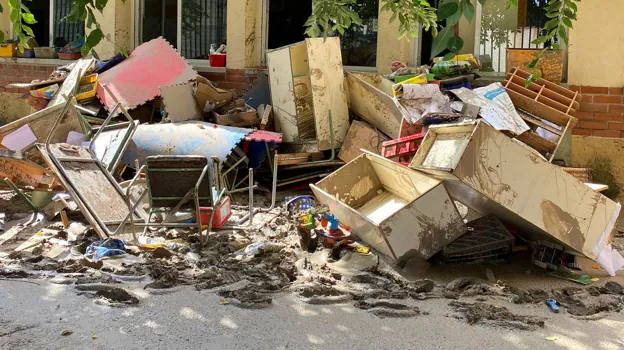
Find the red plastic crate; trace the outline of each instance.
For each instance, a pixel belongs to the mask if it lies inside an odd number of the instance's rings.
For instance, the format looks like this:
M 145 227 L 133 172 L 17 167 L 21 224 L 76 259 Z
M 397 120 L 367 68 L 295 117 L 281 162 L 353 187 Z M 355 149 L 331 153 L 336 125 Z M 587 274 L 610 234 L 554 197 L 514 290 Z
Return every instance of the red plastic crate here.
M 217 205 L 215 213 L 213 217 L 212 224 L 212 229 L 219 229 L 226 225 L 228 221 L 232 215 L 231 204 L 230 198 L 226 196 L 227 197 L 223 197 L 219 204 Z M 200 207 L 200 215 L 202 223 L 202 226 L 207 227 L 207 224 L 210 220 L 210 216 L 213 209 L 212 207 Z
M 413 135 L 394 140 L 388 141 L 382 143 L 381 153 L 383 157 L 388 158 L 394 158 L 412 154 L 415 154 L 421 142 L 425 135 L 424 133 L 421 133 Z

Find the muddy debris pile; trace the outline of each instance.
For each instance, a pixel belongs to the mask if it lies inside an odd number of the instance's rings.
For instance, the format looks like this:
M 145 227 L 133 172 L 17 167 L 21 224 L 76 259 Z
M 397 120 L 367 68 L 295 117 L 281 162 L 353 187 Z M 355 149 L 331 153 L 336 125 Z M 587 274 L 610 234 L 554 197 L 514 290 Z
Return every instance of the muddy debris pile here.
M 469 303 L 457 301 L 452 301 L 449 305 L 453 310 L 457 312 L 471 325 L 480 324 L 500 327 L 509 329 L 522 330 L 528 330 L 532 331 L 544 327 L 544 320 L 533 316 L 516 315 L 509 311 L 506 307 L 498 306 L 480 302 L 478 303 Z

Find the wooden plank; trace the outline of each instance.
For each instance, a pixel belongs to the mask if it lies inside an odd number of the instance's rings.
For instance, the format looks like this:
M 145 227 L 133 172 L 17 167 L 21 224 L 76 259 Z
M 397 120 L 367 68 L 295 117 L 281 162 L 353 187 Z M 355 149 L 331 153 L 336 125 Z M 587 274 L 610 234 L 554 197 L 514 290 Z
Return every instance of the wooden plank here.
M 79 81 L 86 75 L 86 73 L 92 69 L 96 62 L 94 58 L 83 58 L 75 62 L 74 66 L 69 74 L 60 88 L 50 101 L 48 105 L 50 107 L 58 105 L 62 105 L 68 100 L 65 96 L 69 97 L 73 93 L 74 93 Z
M 379 155 L 381 150 L 381 145 L 384 141 L 388 141 L 389 138 L 373 128 L 369 124 L 358 121 L 353 121 L 346 136 L 338 157 L 345 162 L 349 162 L 362 154 L 361 148 L 367 150 Z
M 346 93 L 344 85 L 344 75 L 342 61 L 342 55 L 339 37 L 330 37 L 326 38 L 320 38 L 306 39 L 307 48 L 314 104 L 314 111 L 316 123 L 316 135 L 320 150 L 327 150 L 331 148 L 331 138 L 333 134 L 333 147 L 337 149 L 341 146 L 349 127 L 349 118 Z M 331 111 L 332 126 L 330 131 L 329 115 Z
M 565 96 L 555 92 L 549 89 L 544 89 L 543 95 L 554 101 L 555 101 L 563 105 L 567 108 L 572 104 L 572 109 L 577 110 L 579 109 L 579 102 L 574 100 L 574 98 L 569 98 Z M 526 86 L 525 85 L 525 80 L 519 76 L 508 73 L 504 84 L 505 85 L 507 81 L 511 81 L 513 83 L 522 87 Z M 530 82 L 528 87 L 528 91 L 529 90 L 536 92 L 540 91 L 543 85 L 539 85 L 533 82 Z
M 578 120 L 573 117 L 541 103 L 538 103 L 530 98 L 510 89 L 506 88 L 506 90 L 516 108 L 521 109 L 527 112 L 558 125 L 566 125 L 570 119 L 571 120 L 570 127 L 574 127 Z
M 516 139 L 528 145 L 541 153 L 547 153 L 552 155 L 558 145 L 550 141 L 543 138 L 531 131 L 527 131 L 522 134 L 517 136 Z
M 589 183 L 585 183 L 585 185 L 589 187 L 593 190 L 597 192 L 601 192 L 605 191 L 609 189 L 609 187 L 608 185 Z
M 288 154 L 286 153 L 282 154 L 278 154 L 278 165 L 289 165 L 298 164 L 310 161 L 316 161 L 324 159 L 324 154 L 321 152 L 316 152 L 312 153 L 292 153 Z
M 294 90 L 290 60 L 290 52 L 289 48 L 283 48 L 267 53 L 267 61 L 269 69 L 270 89 L 274 111 L 276 131 L 283 133 L 283 142 L 294 142 L 298 140 L 297 111 L 295 103 Z
M 544 91 L 549 91 L 541 89 L 537 92 L 527 89 L 517 84 L 512 81 L 505 81 L 505 87 L 521 94 L 529 97 L 536 101 L 540 102 L 566 114 L 569 108 L 569 104 L 565 105 L 561 103 L 547 97 L 543 96 Z M 571 99 L 568 103 L 572 103 Z
M 391 96 L 382 90 L 384 82 L 382 76 L 363 73 L 348 72 L 345 74 L 349 101 L 349 108 L 361 118 L 377 128 L 387 135 L 393 138 L 399 138 L 404 135 L 401 134 L 401 130 L 403 119 L 402 115 L 393 101 Z
M 519 110 L 518 113 L 521 117 L 524 120 L 528 123 L 532 124 L 532 125 L 540 127 L 556 135 L 562 135 L 563 131 L 555 128 L 543 122 L 539 119 L 521 110 Z
M 572 120 L 570 120 L 567 125 L 563 128 L 562 133 L 557 142 L 557 144 L 555 148 L 549 158 L 549 160 L 551 163 L 554 159 L 560 146 L 564 139 L 564 137 L 567 131 L 569 130 Z
M 559 85 L 544 79 L 539 79 L 532 81 L 536 84 L 541 85 L 545 85 L 549 89 L 553 91 L 571 99 L 576 99 L 580 102 L 580 96 L 574 92 L 563 87 Z M 511 69 L 511 73 L 521 77 L 521 78 L 525 80 L 529 77 L 530 73 L 516 68 Z
M 8 177 L 19 189 L 50 189 L 58 191 L 62 191 L 63 189 L 58 183 L 58 179 L 46 169 L 26 159 L 15 159 L 9 156 L 4 156 L 0 155 L 0 178 Z M 0 181 L 1 187 L 5 187 L 4 181 Z

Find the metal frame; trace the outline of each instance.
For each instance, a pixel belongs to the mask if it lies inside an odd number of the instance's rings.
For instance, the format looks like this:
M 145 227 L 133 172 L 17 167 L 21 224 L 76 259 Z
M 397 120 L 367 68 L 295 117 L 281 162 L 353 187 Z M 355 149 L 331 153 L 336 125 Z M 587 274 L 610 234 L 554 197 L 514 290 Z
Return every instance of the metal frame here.
M 75 190 L 76 186 L 72 182 L 67 175 L 61 163 L 65 159 L 59 159 L 51 152 L 50 145 L 51 140 L 61 121 L 67 110 L 73 101 L 73 93 L 68 96 L 64 106 L 59 116 L 53 125 L 48 135 L 44 145 L 50 159 L 53 164 L 58 170 L 59 178 L 67 184 L 66 189 L 73 198 L 82 205 L 97 224 L 96 230 L 100 235 L 105 236 L 115 235 L 121 232 L 129 219 L 131 224 L 134 238 L 136 239 L 135 233 L 135 228 L 134 215 L 139 204 L 141 198 L 132 206 L 127 196 L 116 181 L 94 154 L 92 146 L 94 142 L 101 133 L 104 128 L 110 121 L 119 107 L 126 117 L 132 124 L 133 120 L 124 107 L 118 101 L 107 86 L 103 86 L 112 97 L 116 103 L 101 127 L 92 139 L 88 148 L 88 151 L 92 158 L 92 162 L 95 163 L 109 181 L 126 202 L 130 213 L 120 222 L 118 227 L 113 232 L 108 228 L 107 224 L 100 219 L 96 212 L 80 193 Z
M 208 198 L 211 202 L 213 207 L 220 199 L 224 192 L 222 191 L 215 203 L 213 196 L 207 197 L 199 197 L 199 189 L 206 175 L 208 174 L 208 181 L 211 186 L 214 181 L 213 173 L 209 171 L 210 169 L 210 164 L 207 164 L 204 168 L 194 187 L 190 189 L 184 197 L 153 197 L 152 194 L 149 179 L 149 171 L 188 171 L 190 170 L 197 171 L 199 168 L 181 168 L 151 169 L 146 165 L 142 166 L 137 172 L 127 188 L 126 189 L 126 199 L 129 206 L 130 191 L 143 172 L 145 172 L 146 185 L 147 189 L 138 197 L 137 203 L 140 203 L 146 193 L 149 195 L 150 203 L 150 210 L 145 225 L 141 224 L 132 226 L 134 230 L 134 226 L 144 226 L 143 234 L 145 234 L 148 227 L 191 227 L 196 226 L 200 237 L 200 242 L 203 247 L 204 241 L 202 233 L 203 227 L 200 212 L 200 205 L 199 200 Z M 185 212 L 194 212 L 197 218 L 196 223 L 168 223 L 167 221 L 171 216 L 180 211 L 181 206 L 192 198 L 194 200 L 195 210 L 182 210 Z M 153 206 L 153 200 L 177 199 L 181 199 L 174 207 L 167 210 L 155 210 Z M 150 223 L 151 218 L 154 213 L 167 213 L 161 223 Z M 214 209 L 211 214 L 211 218 L 208 224 L 208 232 L 210 231 L 212 223 L 212 218 L 214 214 Z M 133 235 L 137 235 L 134 231 Z M 212 186 L 210 190 L 212 193 Z

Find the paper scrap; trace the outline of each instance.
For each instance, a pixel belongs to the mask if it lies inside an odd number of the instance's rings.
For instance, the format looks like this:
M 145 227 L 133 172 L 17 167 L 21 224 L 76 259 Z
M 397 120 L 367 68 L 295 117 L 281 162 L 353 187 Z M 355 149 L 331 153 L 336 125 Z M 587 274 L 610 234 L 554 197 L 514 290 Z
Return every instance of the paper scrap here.
M 84 134 L 77 132 L 73 131 L 69 131 L 66 142 L 68 144 L 78 146 L 82 146 L 84 141 L 86 140 L 86 136 Z
M 20 151 L 37 141 L 37 138 L 30 128 L 28 124 L 26 124 L 14 131 L 6 135 L 3 139 L 1 144 L 8 149 L 14 151 Z

